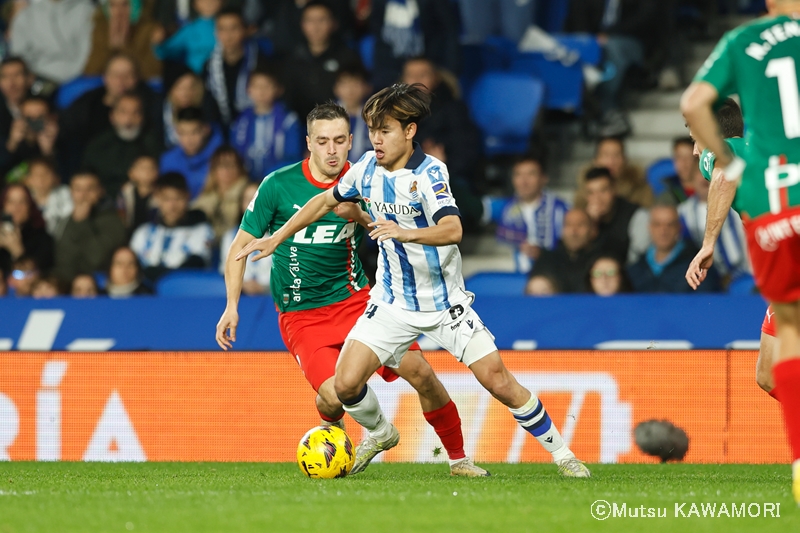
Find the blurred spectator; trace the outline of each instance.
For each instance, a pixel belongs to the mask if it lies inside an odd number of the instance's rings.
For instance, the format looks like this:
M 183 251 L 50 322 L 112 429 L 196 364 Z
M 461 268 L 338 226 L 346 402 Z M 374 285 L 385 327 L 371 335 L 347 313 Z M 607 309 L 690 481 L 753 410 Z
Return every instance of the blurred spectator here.
M 364 103 L 371 92 L 371 87 L 368 81 L 368 74 L 361 64 L 341 67 L 337 74 L 333 90 L 338 102 L 347 112 L 350 118 L 350 128 L 352 136 L 352 145 L 347 158 L 353 162 L 357 161 L 368 151 L 372 149 L 368 128 L 361 115 Z
M 161 76 L 161 63 L 154 55 L 151 43 L 152 34 L 158 28 L 151 16 L 151 0 L 100 0 L 99 5 L 96 9 L 93 19 L 92 45 L 84 71 L 85 75 L 97 75 L 102 74 L 109 59 L 115 52 L 123 52 L 136 58 L 142 77 L 147 80 Z
M 521 40 L 527 28 L 533 23 L 537 5 L 536 0 L 458 0 L 463 28 L 463 34 L 461 40 L 462 44 L 483 44 L 489 36 L 500 35 L 517 43 Z
M 240 210 L 242 193 L 249 181 L 241 158 L 235 150 L 228 146 L 221 146 L 213 154 L 210 161 L 209 174 L 203 191 L 192 204 L 192 208 L 199 209 L 205 213 L 214 231 L 215 242 L 219 242 L 223 234 L 230 228 L 240 223 L 242 214 Z
M 260 51 L 255 39 L 248 38 L 244 21 L 240 12 L 228 9 L 218 13 L 215 20 L 216 45 L 204 69 L 204 77 L 206 86 L 218 105 L 223 126 L 228 128 L 240 113 L 251 105 L 248 90 L 248 79 L 253 70 L 266 68 L 267 61 Z
M 99 178 L 92 173 L 81 173 L 73 176 L 70 182 L 70 188 L 74 209 L 56 243 L 56 273 L 59 279 L 67 283 L 80 273 L 88 273 L 106 269 L 109 263 L 113 250 L 125 243 L 126 235 L 124 226 L 115 210 L 104 208 L 102 203 L 103 191 Z
M 602 48 L 605 61 L 605 74 L 603 83 L 598 85 L 596 91 L 602 113 L 599 130 L 601 135 L 623 135 L 629 132 L 630 128 L 621 110 L 620 96 L 626 74 L 632 66 L 643 66 L 647 52 L 658 49 L 664 35 L 666 3 L 653 0 L 571 0 L 567 31 L 595 34 Z
M 72 280 L 71 285 L 70 294 L 73 298 L 86 299 L 96 298 L 100 292 L 95 279 L 92 275 L 86 274 L 79 274 Z
M 270 294 L 270 280 L 272 264 L 272 256 L 256 262 L 251 262 L 249 257 L 246 261 L 246 266 L 243 280 L 242 293 L 249 295 Z M 239 229 L 238 222 L 223 234 L 220 244 L 220 261 L 219 268 L 220 274 L 224 276 L 224 269 L 229 249 Z M 240 200 L 239 221 L 258 189 L 259 184 L 250 182 L 243 188 Z
M 303 7 L 301 28 L 306 41 L 296 48 L 291 55 L 287 57 L 284 67 L 287 85 L 287 103 L 302 121 L 316 104 L 325 102 L 334 98 L 333 88 L 337 71 L 345 65 L 360 64 L 360 56 L 334 36 L 336 22 L 330 5 L 319 0 L 311 0 Z
M 191 20 L 197 17 L 197 12 L 194 7 L 194 3 L 190 0 L 156 0 L 153 10 L 155 19 L 162 27 L 165 31 L 165 35 L 171 35 Z
M 27 160 L 36 157 L 56 157 L 56 144 L 59 132 L 59 127 L 48 100 L 40 96 L 29 95 L 22 102 L 20 108 L 20 116 L 13 121 L 8 139 L 5 145 L 5 151 L 7 156 L 6 165 L 1 171 L 5 174 L 14 167 Z
M 141 225 L 134 233 L 130 246 L 143 265 L 145 277 L 154 281 L 170 271 L 185 268 L 202 268 L 209 265 L 211 257 L 211 244 L 214 238 L 212 229 L 204 213 L 199 210 L 188 210 L 190 192 L 185 178 L 175 171 L 161 175 L 156 186 L 156 197 L 159 214 L 158 222 Z
M 481 134 L 471 119 L 466 105 L 455 96 L 454 88 L 458 85 L 451 86 L 430 59 L 422 57 L 416 57 L 406 61 L 403 67 L 402 81 L 409 84 L 420 83 L 427 87 L 433 96 L 431 104 L 431 114 L 419 124 L 415 139 L 421 143 L 432 136 L 443 141 L 450 158 L 448 166 L 451 173 L 462 176 L 472 183 L 475 178 L 475 169 L 479 166 L 482 150 Z
M 117 249 L 113 254 L 107 278 L 106 291 L 109 297 L 114 298 L 121 298 L 139 295 L 150 295 L 154 293 L 148 286 L 142 283 L 141 267 L 138 259 L 131 248 L 124 246 Z
M 303 37 L 301 29 L 301 19 L 305 6 L 312 0 L 271 0 L 273 13 L 270 18 L 271 26 L 269 34 L 277 53 L 281 55 L 289 55 L 299 46 L 303 45 Z M 336 25 L 336 37 L 346 40 L 352 38 L 353 15 L 351 9 L 352 2 L 348 0 L 326 0 L 333 13 Z M 256 0 L 251 2 L 245 2 L 246 5 L 260 3 Z
M 629 163 L 625 154 L 625 147 L 622 139 L 615 137 L 608 137 L 599 140 L 596 145 L 595 156 L 591 166 L 608 168 L 615 183 L 616 193 L 630 202 L 644 207 L 648 207 L 653 204 L 653 194 L 641 168 Z M 576 205 L 585 205 L 585 199 L 581 195 L 581 185 L 585 176 L 583 172 L 578 179 L 578 196 L 576 196 Z
M 41 275 L 39 268 L 34 259 L 26 256 L 22 256 L 13 262 L 12 269 L 7 279 L 7 291 L 17 297 L 27 297 L 31 296 L 33 284 L 40 279 Z
M 130 234 L 143 223 L 154 221 L 156 208 L 153 196 L 156 181 L 158 177 L 158 162 L 153 156 L 144 155 L 137 158 L 128 170 L 129 181 L 122 186 L 118 199 L 118 209 Z
M 464 233 L 475 233 L 490 221 L 491 213 L 485 213 L 484 200 L 475 193 L 465 177 L 457 174 L 457 170 L 449 166 L 449 155 L 443 142 L 431 136 L 422 145 L 423 151 L 427 154 L 435 157 L 447 165 L 450 172 L 450 183 L 451 191 L 458 204 L 461 216 Z M 373 243 L 375 241 L 367 240 Z
M 94 5 L 91 0 L 40 0 L 30 3 L 28 7 L 17 14 L 12 24 L 11 51 L 13 55 L 21 56 L 36 75 L 41 78 L 59 84 L 73 79 L 82 73 L 88 57 L 91 44 Z
M 619 260 L 615 257 L 611 255 L 600 255 L 594 262 L 587 273 L 587 285 L 590 291 L 599 296 L 611 296 L 622 293 L 627 293 L 632 291 L 630 281 L 625 270 Z
M 173 82 L 167 89 L 167 96 L 164 101 L 162 115 L 164 134 L 164 147 L 171 148 L 178 144 L 178 138 L 175 126 L 177 114 L 180 110 L 190 107 L 201 107 L 208 123 L 219 123 L 219 110 L 215 100 L 205 89 L 202 77 L 189 70 L 180 72 Z
M 645 254 L 635 263 L 629 267 L 628 271 L 634 291 L 642 293 L 688 293 L 693 291 L 685 279 L 685 273 L 697 250 L 692 243 L 681 236 L 681 226 L 677 209 L 673 206 L 657 205 L 651 208 L 649 229 L 652 243 Z M 719 277 L 716 269 L 712 266 L 704 283 L 698 288 L 698 292 L 711 292 L 719 290 Z
M 222 134 L 217 130 L 211 128 L 204 117 L 202 110 L 196 107 L 190 107 L 178 111 L 176 126 L 179 144 L 162 155 L 159 164 L 159 170 L 161 174 L 172 172 L 180 173 L 186 180 L 190 191 L 190 198 L 195 198 L 201 191 L 208 175 L 210 159 L 215 150 L 223 144 Z
M 69 187 L 62 184 L 53 161 L 47 158 L 34 158 L 28 162 L 27 170 L 23 182 L 32 195 L 45 220 L 47 231 L 56 239 L 59 235 L 63 228 L 63 224 L 72 212 L 73 206 Z
M 451 2 L 435 0 L 372 0 L 372 10 L 370 16 L 370 33 L 375 36 L 373 83 L 375 90 L 383 88 L 396 82 L 400 76 L 405 61 L 410 58 L 424 56 L 428 57 L 437 65 L 453 73 L 460 72 L 459 21 L 456 6 Z
M 22 102 L 29 92 L 33 82 L 33 77 L 30 73 L 24 61 L 20 58 L 11 56 L 4 59 L 0 63 L 0 94 L 2 94 L 4 105 L 0 105 L 0 169 L 12 167 L 6 145 L 10 134 L 13 122 L 21 117 L 21 106 Z
M 221 8 L 223 4 L 222 0 L 193 0 L 192 5 L 199 17 L 186 23 L 174 34 L 164 41 L 165 31 L 162 27 L 155 30 L 152 35 L 152 42 L 155 46 L 154 53 L 158 59 L 182 63 L 186 65 L 198 74 L 202 73 L 204 65 L 210 57 L 216 43 L 214 28 L 214 18 Z
M 551 277 L 562 293 L 575 293 L 586 292 L 585 276 L 597 253 L 596 230 L 588 214 L 580 209 L 572 209 L 565 214 L 561 239 L 554 250 L 542 250 L 540 255 L 531 272 L 531 277 L 543 275 Z
M 59 282 L 54 276 L 48 276 L 34 281 L 31 287 L 31 296 L 35 299 L 48 299 L 55 298 L 61 295 L 62 293 Z
M 514 198 L 504 209 L 497 230 L 498 239 L 516 246 L 516 259 L 517 271 L 528 273 L 543 249 L 553 250 L 560 239 L 564 216 L 568 209 L 568 204 L 544 188 L 549 181 L 539 158 L 531 155 L 525 155 L 518 158 L 512 168 L 511 181 L 514 192 Z
M 284 104 L 278 99 L 284 91 L 273 72 L 256 70 L 252 73 L 248 82 L 248 93 L 252 106 L 244 110 L 232 125 L 230 134 L 231 144 L 242 157 L 249 176 L 254 180 L 260 180 L 274 170 L 301 159 L 303 155 L 303 147 L 301 143 L 301 126 L 295 113 L 288 110 Z
M 740 216 L 731 209 L 723 225 L 714 250 L 714 266 L 722 276 L 733 280 L 743 275 L 751 275 L 752 271 L 748 258 L 746 237 Z M 692 181 L 691 185 L 695 193 L 677 207 L 683 225 L 693 243 L 698 249 L 702 247 L 706 226 L 708 210 L 708 195 L 710 183 L 704 178 L 696 163 L 691 172 Z
M 534 275 L 529 278 L 526 284 L 524 294 L 530 296 L 551 296 L 559 293 L 558 287 L 556 281 L 551 276 L 545 275 Z
M 103 76 L 103 85 L 87 92 L 74 101 L 62 114 L 60 118 L 62 137 L 69 151 L 67 165 L 67 170 L 73 173 L 78 170 L 87 144 L 97 136 L 111 129 L 111 121 L 112 108 L 122 95 L 134 92 L 140 96 L 143 106 L 143 116 L 150 129 L 157 133 L 161 123 L 161 106 L 157 96 L 140 78 L 135 60 L 125 53 L 119 52 L 112 55 L 106 64 Z
M 678 205 L 694 194 L 693 175 L 693 170 L 698 169 L 698 161 L 694 153 L 694 142 L 691 137 L 679 137 L 673 140 L 673 155 L 672 159 L 677 174 L 663 179 L 662 182 L 665 190 L 660 194 L 658 199 L 659 203 Z
M 4 191 L 0 203 L 2 207 L 2 220 L 0 220 L 0 271 L 9 272 L 14 262 L 24 256 L 33 260 L 37 269 L 46 272 L 53 266 L 54 254 L 54 247 L 53 238 L 47 233 L 45 221 L 31 194 L 25 186 L 20 183 L 15 183 L 7 186 Z
M 640 228 L 633 227 L 631 221 L 639 208 L 616 193 L 616 186 L 609 170 L 603 167 L 595 167 L 588 170 L 583 181 L 581 193 L 586 202 L 586 211 L 598 228 L 598 241 L 603 249 L 615 255 L 623 262 L 627 256 L 632 234 Z
M 82 168 L 98 176 L 105 191 L 112 199 L 116 198 L 122 186 L 128 179 L 128 170 L 136 159 L 143 155 L 158 156 L 161 144 L 157 135 L 145 127 L 142 99 L 135 93 L 126 93 L 115 101 L 110 115 L 111 129 L 101 134 L 89 142 L 85 151 Z

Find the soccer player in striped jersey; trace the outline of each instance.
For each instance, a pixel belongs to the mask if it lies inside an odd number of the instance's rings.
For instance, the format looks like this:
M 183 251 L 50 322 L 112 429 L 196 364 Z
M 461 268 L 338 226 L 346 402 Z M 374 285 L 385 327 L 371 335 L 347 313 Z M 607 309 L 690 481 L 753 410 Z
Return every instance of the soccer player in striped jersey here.
M 725 222 L 729 215 L 736 192 L 735 184 L 725 180 L 722 168 L 717 166 L 716 155 L 695 140 L 694 153 L 699 159 L 699 167 L 703 177 L 711 183 L 708 195 L 706 224 L 702 247 L 687 270 L 686 279 L 695 290 L 703 280 L 716 255 L 715 247 Z M 777 399 L 777 393 L 772 376 L 772 367 L 776 341 L 775 323 L 772 319 L 774 313 L 768 307 L 761 329 L 760 347 L 756 370 L 756 383 L 771 396 Z M 744 137 L 744 122 L 741 109 L 734 100 L 728 99 L 715 109 L 714 114 L 726 143 L 733 153 L 740 156 L 744 154 L 746 143 Z
M 467 365 L 481 384 L 496 398 L 508 407 L 514 417 L 553 457 L 561 474 L 570 477 L 590 477 L 590 472 L 567 446 L 539 399 L 519 383 L 503 364 L 493 338 L 471 306 L 474 296 L 465 290 L 458 247 L 462 233 L 459 212 L 450 190 L 447 168 L 441 161 L 424 153 L 413 141 L 419 121 L 429 114 L 430 96 L 422 85 L 397 84 L 373 95 L 365 104 L 362 114 L 369 128 L 374 151 L 367 152 L 344 176 L 336 186 L 314 197 L 274 235 L 251 241 L 237 256 L 242 260 L 255 250 L 261 251 L 253 260 L 271 255 L 282 242 L 329 213 L 343 202 L 364 201 L 372 218 L 370 237 L 378 242 L 380 251 L 376 286 L 372 289 L 366 310 L 348 336 L 337 366 L 335 390 L 347 413 L 370 431 L 370 437 L 358 446 L 356 464 L 367 464 L 379 453 L 397 444 L 397 430 L 383 415 L 375 393 L 366 383 L 370 375 L 381 366 L 397 367 L 402 363 L 406 349 L 423 333 Z
M 293 233 L 292 238 L 276 250 L 270 282 L 272 294 L 279 312 L 280 331 L 287 348 L 300 366 L 307 380 L 317 393 L 316 405 L 324 424 L 342 426 L 343 408 L 334 391 L 334 374 L 339 353 L 348 333 L 366 308 L 369 292 L 366 276 L 355 251 L 364 237 L 363 227 L 371 220 L 355 203 L 341 206 L 305 230 Z M 238 300 L 240 296 L 245 263 L 233 259 L 247 244 L 268 233 L 278 231 L 298 209 L 321 191 L 331 190 L 349 167 L 347 156 L 352 140 L 347 112 L 337 104 L 323 104 L 314 108 L 307 118 L 309 159 L 275 171 L 264 179 L 244 215 L 240 229 L 231 245 L 225 267 L 228 304 L 217 326 L 216 339 L 221 348 L 228 350 L 236 338 Z M 392 381 L 399 374 L 417 390 L 425 418 L 434 428 L 449 456 L 451 475 L 473 477 L 490 475 L 465 455 L 461 423 L 457 408 L 421 353 L 419 346 L 413 342 L 401 366 L 393 372 L 385 368 L 375 369 L 387 381 Z M 360 472 L 367 465 L 363 463 L 350 473 Z

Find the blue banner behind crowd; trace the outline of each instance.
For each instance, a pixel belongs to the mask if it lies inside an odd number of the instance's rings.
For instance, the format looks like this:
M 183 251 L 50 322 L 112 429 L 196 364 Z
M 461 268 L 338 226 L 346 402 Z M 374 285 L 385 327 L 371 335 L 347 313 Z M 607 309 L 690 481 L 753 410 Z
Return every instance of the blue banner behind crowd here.
M 632 349 L 649 347 L 663 349 L 755 347 L 766 307 L 761 297 L 751 296 L 621 296 L 609 298 L 590 296 L 566 296 L 543 298 L 480 296 L 473 306 L 495 336 L 500 349 L 586 349 L 595 348 Z M 174 298 L 143 297 L 124 300 L 102 299 L 88 300 L 56 299 L 52 300 L 0 299 L 0 350 L 80 350 L 93 351 L 118 350 L 218 350 L 214 339 L 215 327 L 226 302 L 219 298 Z M 270 298 L 242 298 L 239 311 L 240 319 L 235 350 L 285 350 L 277 325 L 277 314 Z M 429 350 L 436 347 L 423 339 L 423 347 Z

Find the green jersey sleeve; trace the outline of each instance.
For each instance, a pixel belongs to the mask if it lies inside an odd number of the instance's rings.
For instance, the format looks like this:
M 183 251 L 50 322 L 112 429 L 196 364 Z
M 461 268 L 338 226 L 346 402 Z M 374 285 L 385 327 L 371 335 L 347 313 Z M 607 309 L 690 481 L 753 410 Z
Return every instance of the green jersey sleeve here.
M 699 165 L 701 173 L 707 181 L 711 181 L 716 159 L 716 155 L 707 149 L 704 149 L 700 157 Z M 744 153 L 744 149 L 746 145 L 746 141 L 742 138 L 732 138 L 728 139 L 724 139 L 724 141 L 728 146 L 732 153 L 736 156 L 742 157 Z
M 268 175 L 262 182 L 250 203 L 245 211 L 240 227 L 244 231 L 258 238 L 262 237 L 270 231 L 270 227 L 274 218 L 276 206 L 274 199 L 274 188 L 271 183 L 271 175 Z
M 694 79 L 695 82 L 707 82 L 716 88 L 720 99 L 726 98 L 728 96 L 737 92 L 732 41 L 734 40 L 736 34 L 735 29 L 733 32 L 729 32 L 722 38 L 706 61 L 700 69 Z

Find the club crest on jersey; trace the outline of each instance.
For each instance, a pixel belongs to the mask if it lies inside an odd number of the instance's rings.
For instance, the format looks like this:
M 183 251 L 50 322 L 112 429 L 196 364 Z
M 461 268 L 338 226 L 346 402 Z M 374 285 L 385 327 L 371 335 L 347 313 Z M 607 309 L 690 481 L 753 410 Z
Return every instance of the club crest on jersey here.
M 413 181 L 410 186 L 409 191 L 410 194 L 412 199 L 418 199 L 418 192 L 417 181 Z
M 437 200 L 441 200 L 450 199 L 451 195 L 449 188 L 446 182 L 440 182 L 434 184 L 432 188 L 433 191 Z

